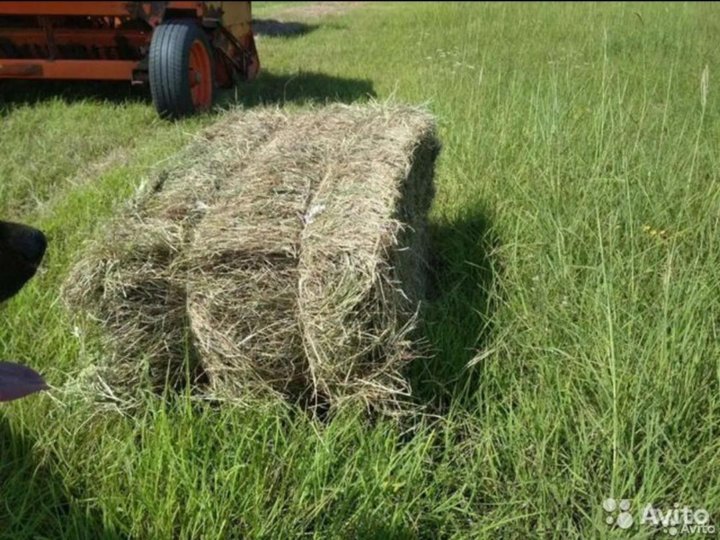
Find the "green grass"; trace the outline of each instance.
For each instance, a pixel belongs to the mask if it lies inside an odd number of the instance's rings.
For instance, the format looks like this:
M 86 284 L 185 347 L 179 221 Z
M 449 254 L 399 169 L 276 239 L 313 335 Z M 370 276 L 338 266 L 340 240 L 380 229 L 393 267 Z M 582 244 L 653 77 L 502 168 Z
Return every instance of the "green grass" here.
M 720 526 L 720 279 L 720 123 L 718 95 L 720 12 L 707 4 L 424 4 L 370 5 L 324 21 L 302 37 L 261 38 L 258 45 L 265 72 L 261 80 L 225 95 L 223 103 L 252 107 L 264 102 L 296 107 L 313 101 L 387 99 L 427 104 L 437 116 L 444 148 L 437 167 L 437 200 L 432 212 L 432 235 L 437 271 L 435 293 L 426 310 L 424 332 L 437 354 L 409 370 L 417 398 L 433 415 L 399 423 L 348 410 L 321 425 L 290 405 L 270 402 L 248 410 L 203 407 L 180 396 L 165 403 L 150 397 L 138 418 L 101 413 L 63 394 L 38 396 L 3 406 L 0 421 L 0 536 L 7 538 L 341 538 L 650 537 L 653 530 L 637 525 L 625 533 L 607 527 L 601 503 L 608 495 L 671 508 L 673 503 L 705 508 Z M 96 358 L 75 333 L 58 299 L 58 289 L 83 240 L 130 194 L 151 166 L 174 152 L 212 116 L 173 124 L 157 120 L 149 102 L 124 89 L 94 93 L 81 88 L 35 92 L 36 85 L 12 85 L 0 105 L 0 209 L 3 215 L 42 226 L 51 239 L 44 271 L 0 313 L 0 356 L 38 366 L 56 387 L 71 381 Z M 121 149 L 109 166 L 91 168 Z M 710 74 L 703 92 L 702 71 Z

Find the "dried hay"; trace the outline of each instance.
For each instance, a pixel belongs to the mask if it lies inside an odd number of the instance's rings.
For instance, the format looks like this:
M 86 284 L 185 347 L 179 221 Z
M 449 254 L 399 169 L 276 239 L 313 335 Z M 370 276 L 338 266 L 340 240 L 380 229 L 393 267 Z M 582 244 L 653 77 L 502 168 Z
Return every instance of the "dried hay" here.
M 206 131 L 148 183 L 124 214 L 109 225 L 105 237 L 91 245 L 68 279 L 64 294 L 70 305 L 84 308 L 104 325 L 104 333 L 115 357 L 102 368 L 107 382 L 131 391 L 148 378 L 152 387 L 195 385 L 202 394 L 233 399 L 267 393 L 336 406 L 346 399 L 361 399 L 371 407 L 393 407 L 410 391 L 400 371 L 413 357 L 411 334 L 425 285 L 425 221 L 433 196 L 433 166 L 439 148 L 431 116 L 415 108 L 376 106 L 334 106 L 287 114 L 277 110 L 230 113 Z

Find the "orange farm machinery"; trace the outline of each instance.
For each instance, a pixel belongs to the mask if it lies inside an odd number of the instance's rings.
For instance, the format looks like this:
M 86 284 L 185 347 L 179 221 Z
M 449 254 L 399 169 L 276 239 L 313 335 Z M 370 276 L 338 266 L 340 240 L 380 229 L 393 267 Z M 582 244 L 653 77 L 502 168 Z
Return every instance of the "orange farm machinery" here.
M 149 84 L 153 102 L 161 116 L 176 118 L 211 108 L 217 87 L 230 87 L 238 81 L 253 80 L 261 67 L 253 38 L 250 2 L 52 2 L 29 2 L 0 2 L 0 79 L 110 80 L 130 82 L 134 84 Z

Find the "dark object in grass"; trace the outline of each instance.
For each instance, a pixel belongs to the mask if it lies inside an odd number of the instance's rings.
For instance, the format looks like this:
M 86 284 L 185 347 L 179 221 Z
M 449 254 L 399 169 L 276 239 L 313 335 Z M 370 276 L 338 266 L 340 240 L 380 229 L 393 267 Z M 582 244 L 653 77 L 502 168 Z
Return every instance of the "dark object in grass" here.
M 41 231 L 25 225 L 15 223 L 0 221 L 0 302 L 4 301 L 15 295 L 35 274 L 46 250 L 46 238 Z
M 0 402 L 15 400 L 36 392 L 47 389 L 47 385 L 41 376 L 31 368 L 19 364 L 1 361 L 0 364 Z
M 0 302 L 7 300 L 16 294 L 35 274 L 46 250 L 47 243 L 44 234 L 40 231 L 22 224 L 0 221 Z M 18 364 L 7 362 L 0 362 L 0 402 L 15 400 L 48 388 L 43 378 L 31 368 Z

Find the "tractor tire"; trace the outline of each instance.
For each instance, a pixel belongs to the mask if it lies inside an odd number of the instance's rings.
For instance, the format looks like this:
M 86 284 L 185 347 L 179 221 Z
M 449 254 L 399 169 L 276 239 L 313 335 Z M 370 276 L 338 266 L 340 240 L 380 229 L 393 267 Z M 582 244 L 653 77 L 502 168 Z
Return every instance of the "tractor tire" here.
M 153 32 L 149 53 L 149 81 L 153 104 L 161 117 L 174 119 L 209 110 L 212 106 L 215 92 L 215 78 L 213 53 L 204 30 L 195 21 L 183 20 L 170 20 L 158 26 Z

